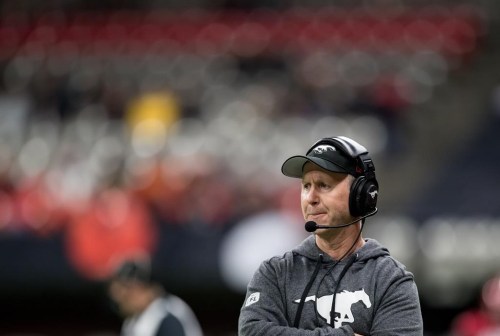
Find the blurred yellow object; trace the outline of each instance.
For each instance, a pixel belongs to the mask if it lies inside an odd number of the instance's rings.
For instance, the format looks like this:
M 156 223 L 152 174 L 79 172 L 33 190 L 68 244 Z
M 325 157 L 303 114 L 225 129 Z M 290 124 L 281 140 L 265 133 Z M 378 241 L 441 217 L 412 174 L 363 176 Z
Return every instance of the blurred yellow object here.
M 157 136 L 159 132 L 164 132 L 168 129 L 170 125 L 177 121 L 180 115 L 180 110 L 178 102 L 176 98 L 171 92 L 165 91 L 158 92 L 152 92 L 144 94 L 131 102 L 128 108 L 126 119 L 128 125 L 133 131 L 138 125 L 141 129 L 141 131 L 135 134 L 139 136 Z
M 150 156 L 160 152 L 166 141 L 168 131 L 171 125 L 178 120 L 180 113 L 179 105 L 175 96 L 171 93 L 167 91 L 159 91 L 145 94 L 132 101 L 129 106 L 126 117 L 126 121 L 131 133 L 132 146 L 137 154 L 141 156 Z

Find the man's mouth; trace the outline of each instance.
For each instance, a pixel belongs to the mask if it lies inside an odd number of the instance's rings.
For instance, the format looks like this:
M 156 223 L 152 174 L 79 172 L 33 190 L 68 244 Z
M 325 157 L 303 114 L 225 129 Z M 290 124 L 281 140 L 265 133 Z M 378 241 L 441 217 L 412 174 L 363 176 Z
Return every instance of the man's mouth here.
M 313 214 L 309 214 L 308 216 L 308 219 L 313 220 L 321 217 L 325 215 L 324 213 L 317 213 Z

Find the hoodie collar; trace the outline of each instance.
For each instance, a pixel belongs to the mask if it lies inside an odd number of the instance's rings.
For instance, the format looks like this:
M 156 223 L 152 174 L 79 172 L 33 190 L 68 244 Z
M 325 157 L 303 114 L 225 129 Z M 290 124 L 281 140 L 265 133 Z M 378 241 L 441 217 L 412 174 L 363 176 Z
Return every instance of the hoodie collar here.
M 318 260 L 320 254 L 324 254 L 323 258 L 324 262 L 329 262 L 333 261 L 328 255 L 318 248 L 316 244 L 315 235 L 311 234 L 299 245 L 295 248 L 293 250 L 294 253 L 304 256 L 312 260 Z M 358 254 L 357 261 L 361 261 L 389 255 L 389 251 L 378 242 L 377 240 L 369 238 L 365 238 L 365 244 L 358 250 L 355 252 Z

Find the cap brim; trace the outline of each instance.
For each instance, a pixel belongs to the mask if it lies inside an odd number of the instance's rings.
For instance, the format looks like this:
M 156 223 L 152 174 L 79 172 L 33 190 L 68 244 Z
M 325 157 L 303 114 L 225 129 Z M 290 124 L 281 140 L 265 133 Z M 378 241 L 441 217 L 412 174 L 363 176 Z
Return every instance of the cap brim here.
M 293 156 L 286 160 L 283 164 L 281 169 L 282 173 L 286 176 L 297 178 L 302 178 L 304 165 L 308 162 L 311 162 L 326 170 L 334 172 L 345 173 L 349 173 L 345 169 L 327 160 L 317 157 L 303 156 L 297 155 L 299 156 Z

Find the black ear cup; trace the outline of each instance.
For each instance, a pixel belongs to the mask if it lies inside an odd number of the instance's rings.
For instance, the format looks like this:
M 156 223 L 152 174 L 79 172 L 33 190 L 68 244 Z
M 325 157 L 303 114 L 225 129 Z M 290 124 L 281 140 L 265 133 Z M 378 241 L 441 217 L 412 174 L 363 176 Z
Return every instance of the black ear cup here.
M 367 178 L 364 176 L 358 176 L 353 182 L 351 186 L 350 194 L 349 199 L 349 209 L 352 216 L 356 217 L 360 217 L 368 214 L 376 210 L 377 201 L 378 197 L 378 184 L 376 180 Z

